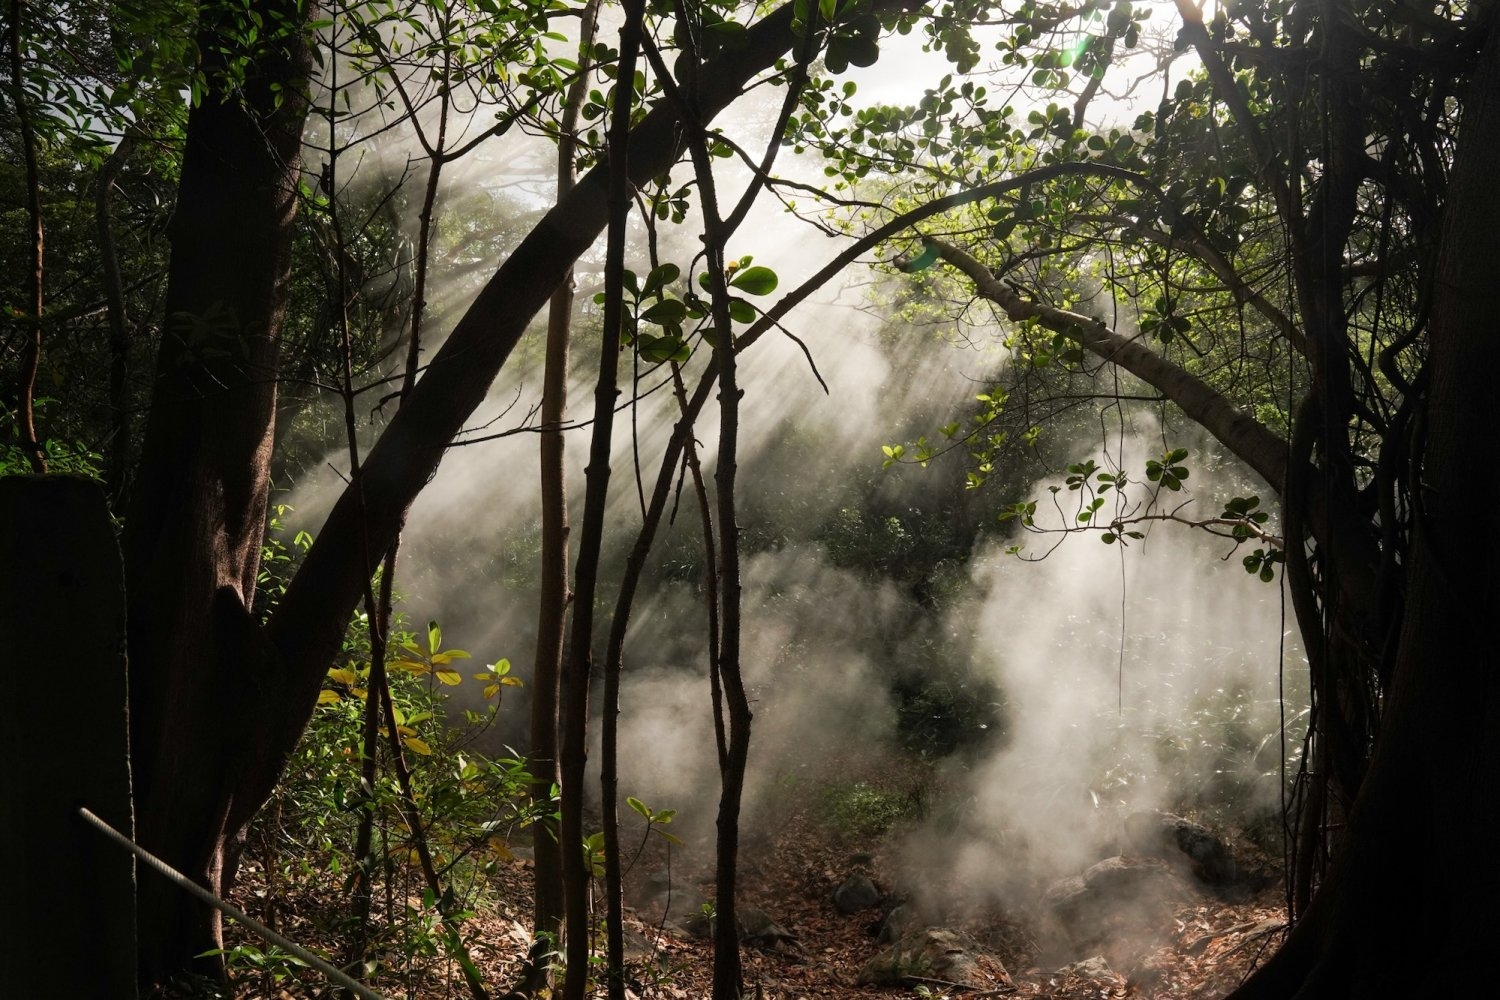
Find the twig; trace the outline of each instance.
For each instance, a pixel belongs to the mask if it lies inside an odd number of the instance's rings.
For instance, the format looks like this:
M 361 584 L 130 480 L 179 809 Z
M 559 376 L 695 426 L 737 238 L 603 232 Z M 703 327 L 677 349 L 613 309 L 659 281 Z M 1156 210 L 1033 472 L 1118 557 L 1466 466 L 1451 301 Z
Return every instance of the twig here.
M 995 988 L 985 989 L 968 984 L 912 975 L 902 976 L 901 982 L 903 986 L 912 987 L 921 985 L 939 987 L 945 991 L 957 991 L 965 994 L 971 1000 L 979 1000 L 1008 995 L 1017 991 L 1017 987 L 1013 984 Z
M 319 957 L 266 927 L 232 905 L 224 901 L 138 845 L 86 808 L 81 806 L 77 810 L 79 816 L 113 842 L 127 850 L 170 882 L 206 904 L 218 910 L 268 942 L 282 949 L 321 973 L 331 981 L 349 990 L 364 1000 L 385 1000 L 382 996 Z

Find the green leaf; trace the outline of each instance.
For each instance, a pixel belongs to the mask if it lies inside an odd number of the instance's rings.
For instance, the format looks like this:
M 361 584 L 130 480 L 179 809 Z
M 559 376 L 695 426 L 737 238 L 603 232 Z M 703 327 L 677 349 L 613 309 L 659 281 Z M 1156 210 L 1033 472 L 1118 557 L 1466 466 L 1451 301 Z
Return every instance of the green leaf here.
M 730 283 L 730 286 L 752 295 L 765 295 L 775 290 L 780 280 L 772 269 L 758 265 L 742 269 L 736 273 Z
M 640 320 L 660 325 L 673 324 L 680 324 L 687 316 L 687 305 L 681 301 L 673 299 L 661 299 L 640 314 Z
M 632 796 L 628 796 L 626 800 L 628 806 L 643 817 L 650 821 L 652 818 L 651 812 L 647 806 L 638 799 Z
M 428 633 L 429 653 L 435 653 L 440 649 L 442 634 L 438 624 L 435 620 L 429 622 Z
M 737 297 L 730 299 L 729 309 L 732 320 L 736 322 L 748 324 L 754 322 L 757 317 L 757 313 L 752 305 L 743 299 Z
M 691 356 L 691 350 L 679 336 L 665 336 L 659 337 L 646 335 L 641 337 L 638 343 L 641 357 L 653 363 L 663 363 L 670 362 L 685 363 Z
M 878 61 L 879 55 L 878 43 L 872 38 L 863 36 L 836 35 L 830 42 L 825 55 L 825 67 L 830 73 L 841 74 L 851 65 L 862 67 L 868 67 Z
M 643 295 L 650 295 L 669 285 L 677 280 L 680 276 L 680 269 L 677 264 L 667 263 L 653 269 L 648 276 L 642 292 Z

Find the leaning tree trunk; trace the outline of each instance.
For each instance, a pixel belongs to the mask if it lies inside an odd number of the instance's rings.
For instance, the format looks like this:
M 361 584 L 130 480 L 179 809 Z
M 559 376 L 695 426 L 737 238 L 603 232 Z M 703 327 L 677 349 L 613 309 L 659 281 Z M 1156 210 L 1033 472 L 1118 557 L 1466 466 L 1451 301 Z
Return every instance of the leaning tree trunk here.
M 126 529 L 132 747 L 138 836 L 142 844 L 214 892 L 221 892 L 234 861 L 236 820 L 243 813 L 245 748 L 256 741 L 260 719 L 245 709 L 262 701 L 262 643 L 249 616 L 265 523 L 269 463 L 275 408 L 278 336 L 285 305 L 305 103 L 301 98 L 312 65 L 302 27 L 312 6 L 286 0 L 267 0 L 265 12 L 283 17 L 289 33 L 268 57 L 248 67 L 244 81 L 230 81 L 210 57 L 220 45 L 212 20 L 200 29 L 208 92 L 189 116 L 165 304 L 166 316 L 142 458 Z M 195 955 L 221 945 L 219 916 L 151 874 L 139 883 L 141 975 L 148 982 L 186 967 Z
M 434 473 L 455 433 L 478 406 L 529 322 L 607 223 L 606 165 L 597 166 L 541 220 L 475 299 L 365 460 L 359 484 L 342 494 L 264 629 L 255 628 L 249 610 L 263 526 L 275 396 L 277 334 L 284 305 L 300 131 L 305 111 L 298 99 L 309 65 L 307 46 L 289 42 L 242 81 L 239 105 L 221 100 L 213 88 L 190 118 L 169 281 L 169 317 L 126 537 L 133 742 L 138 829 L 145 844 L 211 888 L 222 889 L 249 821 L 270 793 L 314 709 L 318 692 L 372 567 L 399 533 L 407 509 Z M 141 884 L 142 973 L 155 979 L 180 969 L 219 940 L 217 915 L 174 895 L 147 876 Z M 702 121 L 710 120 L 794 43 L 794 4 L 763 16 L 710 63 L 699 97 Z M 631 130 L 630 182 L 642 185 L 671 167 L 681 150 L 681 120 L 675 108 L 658 105 Z M 285 0 L 264 0 L 284 11 L 279 22 L 301 24 L 315 12 Z M 874 0 L 876 11 L 903 10 L 917 0 Z M 278 110 L 271 99 L 271 82 L 289 98 Z
M 1314 998 L 1451 997 L 1471 993 L 1492 950 L 1490 912 L 1500 891 L 1500 863 L 1493 852 L 1493 834 L 1500 818 L 1500 691 L 1491 632 L 1500 612 L 1500 539 L 1477 519 L 1475 505 L 1500 492 L 1500 403 L 1492 384 L 1500 365 L 1500 339 L 1492 272 L 1500 253 L 1500 192 L 1493 183 L 1493 165 L 1500 161 L 1500 19 L 1493 19 L 1464 112 L 1439 250 L 1429 336 L 1428 389 L 1413 464 L 1414 526 L 1399 649 L 1378 742 L 1331 873 L 1284 948 L 1234 996 L 1235 1000 Z M 1411 956 L 1411 971 L 1396 975 L 1389 966 L 1393 955 Z

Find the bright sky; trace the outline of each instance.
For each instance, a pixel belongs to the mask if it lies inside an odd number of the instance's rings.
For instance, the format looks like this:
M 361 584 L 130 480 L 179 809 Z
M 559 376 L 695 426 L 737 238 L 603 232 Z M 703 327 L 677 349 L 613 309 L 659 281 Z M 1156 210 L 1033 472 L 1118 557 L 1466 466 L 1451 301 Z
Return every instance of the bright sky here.
M 873 67 L 853 67 L 837 79 L 853 79 L 860 88 L 855 100 L 862 105 L 883 104 L 905 105 L 915 103 L 924 91 L 954 69 L 941 52 L 922 52 L 924 36 L 917 29 L 907 36 L 893 35 L 881 40 L 881 58 Z M 1152 74 L 1154 58 L 1146 48 L 1169 50 L 1179 22 L 1173 0 L 1151 0 L 1152 17 L 1146 22 L 1140 45 L 1123 60 L 1119 60 L 1102 92 L 1092 101 L 1090 121 L 1128 122 L 1142 111 L 1155 108 L 1164 93 L 1159 79 L 1130 86 L 1132 79 Z M 970 74 L 990 86 L 1015 78 L 1014 67 L 1000 67 L 994 45 L 1001 33 L 998 28 L 983 33 L 980 65 Z M 1172 85 L 1197 61 L 1181 54 L 1171 65 L 1170 78 Z M 1031 93 L 1029 99 L 1042 103 L 1064 99 L 1067 95 Z M 1016 99 L 1017 107 L 1029 107 L 1027 96 Z M 1211 16 L 1212 3 L 1205 9 Z

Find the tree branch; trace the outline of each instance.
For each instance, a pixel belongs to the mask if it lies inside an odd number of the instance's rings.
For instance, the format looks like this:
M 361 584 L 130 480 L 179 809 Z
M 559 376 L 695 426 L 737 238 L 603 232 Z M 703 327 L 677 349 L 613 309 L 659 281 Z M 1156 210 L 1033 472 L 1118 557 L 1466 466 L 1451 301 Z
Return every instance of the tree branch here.
M 1012 321 L 1032 320 L 1047 329 L 1062 334 L 1101 359 L 1129 371 L 1163 393 L 1267 481 L 1280 495 L 1286 487 L 1287 443 L 1203 381 L 1148 349 L 1136 340 L 1122 336 L 1094 318 L 1027 299 L 994 276 L 987 267 L 964 251 L 938 240 L 928 239 L 941 258 L 971 279 L 980 295 L 999 306 Z

